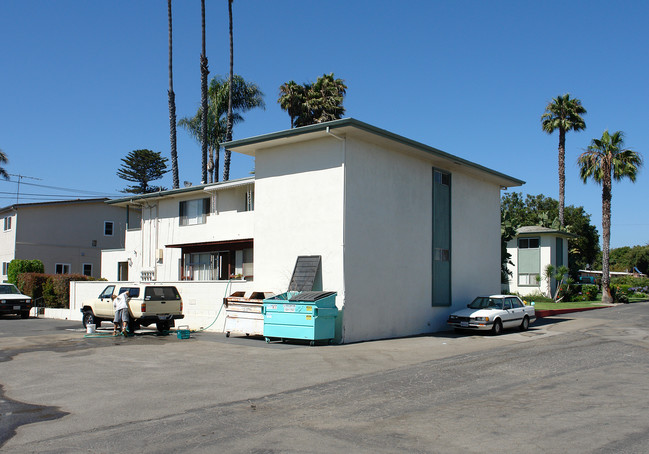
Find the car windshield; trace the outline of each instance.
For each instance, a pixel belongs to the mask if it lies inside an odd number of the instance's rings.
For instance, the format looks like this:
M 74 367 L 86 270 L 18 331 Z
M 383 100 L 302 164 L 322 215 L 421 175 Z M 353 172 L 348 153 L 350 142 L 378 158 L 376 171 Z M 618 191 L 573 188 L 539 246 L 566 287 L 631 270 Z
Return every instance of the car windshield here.
M 19 290 L 13 285 L 11 284 L 2 284 L 4 285 L 0 285 L 0 294 L 20 294 Z
M 467 307 L 474 309 L 502 309 L 503 300 L 502 299 L 486 297 L 478 297 Z

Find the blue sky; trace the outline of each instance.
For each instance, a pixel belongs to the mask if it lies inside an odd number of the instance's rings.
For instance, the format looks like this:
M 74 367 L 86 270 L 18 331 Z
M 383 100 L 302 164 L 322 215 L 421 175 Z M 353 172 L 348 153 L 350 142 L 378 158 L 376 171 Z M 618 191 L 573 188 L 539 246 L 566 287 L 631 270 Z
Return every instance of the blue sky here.
M 290 117 L 277 105 L 278 87 L 286 81 L 308 82 L 329 71 L 346 81 L 349 90 L 345 101 L 346 115 L 388 130 L 526 181 L 520 192 L 558 197 L 557 156 L 558 134 L 549 136 L 540 129 L 540 117 L 551 98 L 566 93 L 581 99 L 587 110 L 585 131 L 568 134 L 566 148 L 566 204 L 584 206 L 601 235 L 601 187 L 580 182 L 575 158 L 606 129 L 625 131 L 627 146 L 649 157 L 647 42 L 649 4 L 642 1 L 415 1 L 256 1 L 234 0 L 235 72 L 260 85 L 268 108 L 248 113 L 234 131 L 235 139 L 287 129 Z M 115 175 L 123 157 L 133 149 L 148 148 L 170 156 L 167 92 L 167 9 L 165 0 L 5 0 L 0 3 L 0 146 L 9 157 L 8 172 L 41 179 L 22 179 L 21 203 L 58 195 L 64 198 L 93 195 L 118 196 L 127 183 Z M 174 0 L 174 84 L 178 118 L 195 114 L 200 100 L 200 0 Z M 613 186 L 612 247 L 649 244 L 648 169 L 642 170 L 635 184 L 625 181 Z M 207 53 L 211 76 L 228 74 L 228 0 L 207 0 Z M 180 180 L 200 183 L 200 147 L 183 129 L 178 130 Z M 254 166 L 252 159 L 233 154 L 232 179 L 247 176 Z M 0 182 L 0 206 L 16 203 L 16 182 Z M 171 188 L 170 173 L 160 183 Z

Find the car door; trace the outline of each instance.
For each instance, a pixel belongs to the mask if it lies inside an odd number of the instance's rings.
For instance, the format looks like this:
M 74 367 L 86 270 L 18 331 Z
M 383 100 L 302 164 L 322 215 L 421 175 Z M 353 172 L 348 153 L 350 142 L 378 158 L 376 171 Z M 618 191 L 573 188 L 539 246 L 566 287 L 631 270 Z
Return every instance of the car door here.
M 524 304 L 516 297 L 509 297 L 511 309 L 512 319 L 511 317 L 512 325 L 510 326 L 516 326 L 520 325 L 522 321 L 525 314 Z
M 503 327 L 507 327 L 506 328 L 514 326 L 516 324 L 515 317 L 516 316 L 512 306 L 512 299 L 508 297 L 504 298 L 503 305 L 503 316 L 502 314 Z
M 112 298 L 111 297 L 115 289 L 115 285 L 109 285 L 102 291 L 103 292 L 99 295 L 95 310 L 98 312 L 94 315 L 108 317 L 113 315 L 114 313 Z

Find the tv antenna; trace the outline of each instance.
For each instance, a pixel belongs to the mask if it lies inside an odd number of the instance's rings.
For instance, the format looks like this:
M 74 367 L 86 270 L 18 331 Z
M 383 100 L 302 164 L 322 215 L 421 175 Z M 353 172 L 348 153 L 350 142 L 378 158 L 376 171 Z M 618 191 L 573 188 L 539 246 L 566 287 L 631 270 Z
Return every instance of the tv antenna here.
M 41 178 L 26 176 L 18 174 L 8 174 L 9 176 L 13 176 L 18 178 L 17 182 L 17 186 L 16 203 L 17 205 L 19 202 L 19 193 L 20 183 L 23 178 L 28 179 L 42 181 L 42 179 Z

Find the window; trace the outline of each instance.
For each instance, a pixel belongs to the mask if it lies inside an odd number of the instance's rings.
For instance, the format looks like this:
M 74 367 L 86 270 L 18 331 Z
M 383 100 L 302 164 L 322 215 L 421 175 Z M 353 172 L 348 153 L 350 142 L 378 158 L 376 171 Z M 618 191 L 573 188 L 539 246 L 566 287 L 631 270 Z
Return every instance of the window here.
M 99 297 L 100 299 L 109 298 L 111 297 L 114 291 L 115 287 L 114 285 L 110 285 L 108 286 L 107 286 Z
M 245 211 L 254 211 L 254 192 L 252 188 L 250 187 L 246 192 L 246 200 Z
M 11 216 L 4 218 L 4 231 L 12 230 L 11 229 L 11 220 L 12 220 Z
M 104 236 L 113 236 L 114 226 L 114 225 L 113 221 L 105 221 L 104 224 Z
M 92 276 L 92 264 L 86 263 L 84 263 L 83 266 L 83 275 L 88 276 Z
M 528 249 L 539 248 L 539 238 L 520 238 L 518 241 L 519 249 Z
M 210 198 L 205 198 L 199 199 L 179 202 L 179 212 L 180 226 L 203 224 L 206 222 L 206 216 L 209 212 L 210 208 Z
M 121 287 L 118 292 L 118 295 L 124 293 L 124 292 L 128 292 L 129 299 L 130 298 L 138 298 L 140 294 L 140 289 L 137 287 Z
M 539 285 L 539 281 L 537 279 L 538 273 L 519 273 L 518 276 L 518 285 L 521 286 L 537 286 Z
M 523 303 L 517 298 L 510 298 L 512 302 L 512 307 L 515 308 L 519 308 L 524 307 Z
M 66 264 L 58 263 L 55 266 L 55 274 L 70 274 L 70 264 Z

